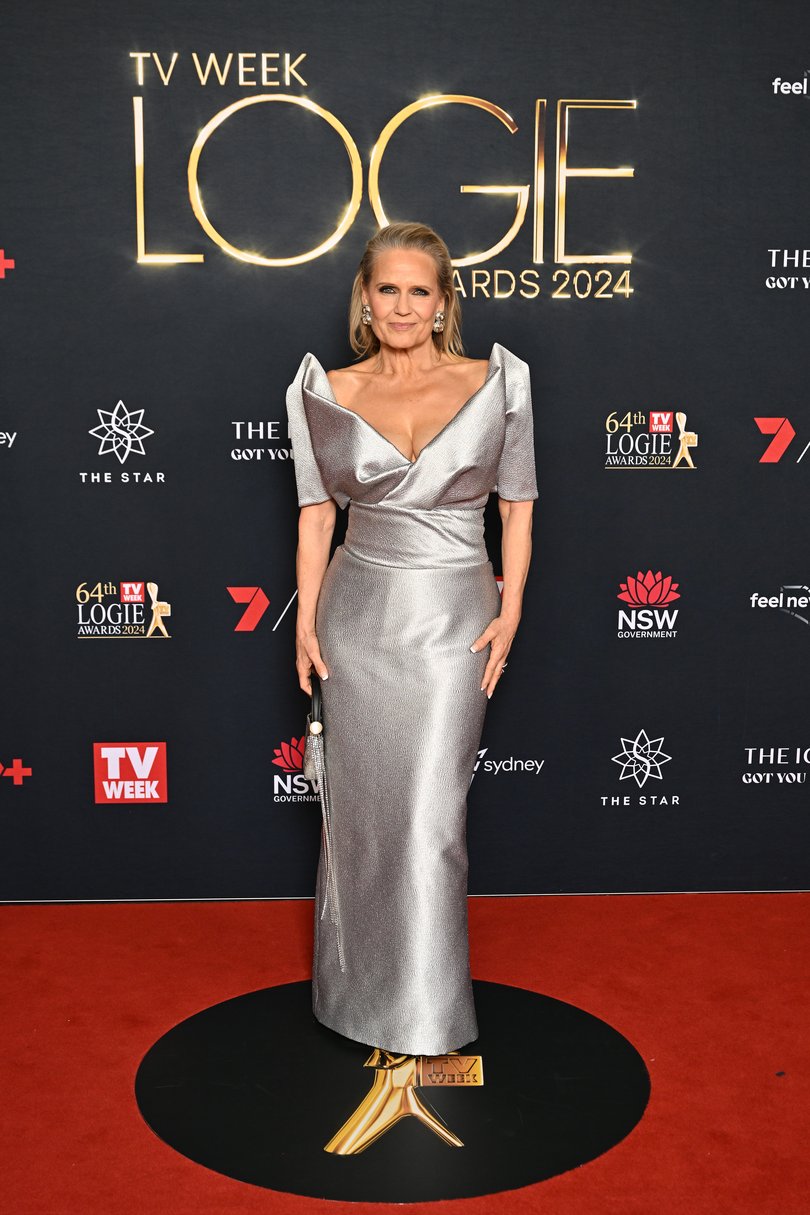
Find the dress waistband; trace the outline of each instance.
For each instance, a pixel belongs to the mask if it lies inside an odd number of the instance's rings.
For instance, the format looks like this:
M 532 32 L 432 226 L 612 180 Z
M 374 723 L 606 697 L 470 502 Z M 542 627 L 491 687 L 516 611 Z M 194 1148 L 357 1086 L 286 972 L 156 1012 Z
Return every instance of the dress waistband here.
M 351 555 L 380 564 L 403 567 L 423 568 L 478 565 L 487 562 L 488 556 L 484 536 L 483 510 L 445 508 L 419 509 L 383 504 L 371 504 L 352 501 L 349 507 L 348 521 L 343 546 Z

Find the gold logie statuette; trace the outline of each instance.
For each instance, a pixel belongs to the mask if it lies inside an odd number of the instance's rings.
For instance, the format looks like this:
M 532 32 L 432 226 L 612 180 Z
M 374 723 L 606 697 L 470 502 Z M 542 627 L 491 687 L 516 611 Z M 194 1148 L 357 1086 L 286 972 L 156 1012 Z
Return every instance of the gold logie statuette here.
M 695 467 L 689 449 L 697 446 L 698 442 L 697 433 L 685 430 L 686 418 L 686 412 L 678 411 L 675 415 L 679 430 L 679 446 L 677 454 L 670 467 L 674 469 L 684 462 L 691 468 Z
M 156 629 L 160 631 L 164 637 L 170 638 L 164 622 L 164 617 L 171 615 L 171 605 L 167 602 L 157 600 L 158 584 L 154 582 L 148 582 L 147 587 L 152 605 L 152 618 L 146 635 L 147 639 L 152 636 Z
M 374 1068 L 374 1076 L 370 1090 L 353 1113 L 323 1149 L 339 1155 L 357 1154 L 369 1146 L 403 1117 L 414 1116 L 450 1146 L 464 1146 L 462 1142 L 415 1091 L 418 1087 L 474 1087 L 483 1085 L 482 1057 L 478 1055 L 460 1055 L 457 1051 L 438 1056 L 396 1055 L 376 1047 L 363 1066 Z

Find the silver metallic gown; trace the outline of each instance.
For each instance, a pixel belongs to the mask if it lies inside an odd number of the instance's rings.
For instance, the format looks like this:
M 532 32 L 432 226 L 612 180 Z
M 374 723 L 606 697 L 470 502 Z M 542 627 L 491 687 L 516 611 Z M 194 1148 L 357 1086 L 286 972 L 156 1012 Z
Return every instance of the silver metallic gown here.
M 329 678 L 322 682 L 325 760 L 331 813 L 324 827 L 316 883 L 312 1010 L 319 1021 L 345 1036 L 399 1054 L 441 1054 L 471 1043 L 479 1036 L 468 961 L 466 801 L 489 700 L 480 687 L 491 647 L 472 653 L 470 646 L 500 610 L 500 595 L 484 541 L 483 511 L 491 491 L 508 500 L 537 499 L 529 367 L 500 343 L 493 344 L 485 382 L 412 461 L 361 416 L 337 403 L 324 369 L 313 354 L 306 353 L 286 397 L 299 507 L 332 498 L 349 512 L 344 542 L 336 547 L 324 576 L 316 611 L 316 631 Z

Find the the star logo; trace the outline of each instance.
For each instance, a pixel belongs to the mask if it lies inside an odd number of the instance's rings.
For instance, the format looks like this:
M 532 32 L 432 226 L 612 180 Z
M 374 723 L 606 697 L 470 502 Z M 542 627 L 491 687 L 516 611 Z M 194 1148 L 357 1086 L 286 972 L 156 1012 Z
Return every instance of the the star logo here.
M 113 411 L 97 409 L 101 424 L 87 433 L 101 439 L 98 455 L 115 454 L 122 465 L 131 453 L 145 455 L 142 439 L 156 432 L 143 425 L 144 409 L 129 411 L 120 399 Z
M 661 766 L 672 758 L 661 750 L 663 737 L 652 740 L 648 738 L 646 731 L 641 729 L 635 739 L 621 738 L 623 751 L 612 757 L 612 761 L 621 765 L 622 771 L 619 780 L 634 778 L 639 788 L 643 786 L 648 778 L 662 779 Z

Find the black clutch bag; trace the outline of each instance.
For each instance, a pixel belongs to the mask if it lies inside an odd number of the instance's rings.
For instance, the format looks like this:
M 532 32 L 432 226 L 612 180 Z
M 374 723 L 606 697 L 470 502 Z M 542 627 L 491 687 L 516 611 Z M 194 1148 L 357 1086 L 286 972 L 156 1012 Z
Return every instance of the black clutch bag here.
M 315 791 L 320 791 L 324 770 L 324 732 L 321 684 L 318 676 L 313 668 L 310 677 L 312 692 L 310 709 L 306 718 L 306 729 L 303 762 L 303 774 L 312 784 Z
M 332 839 L 331 802 L 325 760 L 326 756 L 321 684 L 319 677 L 313 669 L 310 676 L 312 691 L 310 710 L 306 718 L 306 733 L 302 766 L 304 776 L 308 779 L 319 796 L 321 805 L 325 856 L 325 877 L 323 899 L 318 918 L 323 918 L 328 906 L 330 907 L 330 917 L 335 928 L 337 950 L 340 969 L 345 971 L 345 964 L 338 910 L 338 891 L 334 863 L 334 851 Z

